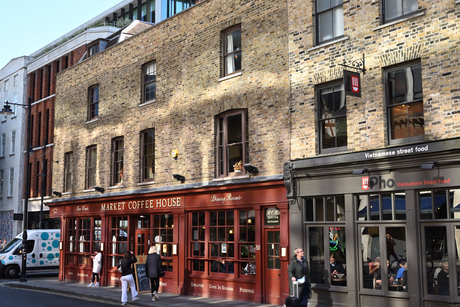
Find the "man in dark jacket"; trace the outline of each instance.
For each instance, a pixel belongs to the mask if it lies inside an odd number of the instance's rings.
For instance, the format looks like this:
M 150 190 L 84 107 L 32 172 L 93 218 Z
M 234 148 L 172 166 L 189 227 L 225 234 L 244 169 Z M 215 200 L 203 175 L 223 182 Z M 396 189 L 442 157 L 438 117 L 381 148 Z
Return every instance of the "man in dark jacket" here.
M 302 248 L 297 248 L 293 251 L 295 255 L 291 258 L 291 262 L 288 269 L 288 273 L 290 278 L 290 289 L 292 289 L 291 294 L 293 293 L 292 281 L 299 281 L 299 297 L 301 301 L 300 307 L 307 307 L 308 303 L 308 299 L 311 298 L 311 281 L 308 263 L 304 256 L 304 252 Z
M 149 250 L 149 254 L 146 261 L 145 268 L 146 277 L 150 278 L 151 288 L 152 300 L 154 301 L 160 299 L 157 293 L 159 286 L 159 282 L 161 267 L 161 256 L 158 254 L 155 246 L 151 246 Z

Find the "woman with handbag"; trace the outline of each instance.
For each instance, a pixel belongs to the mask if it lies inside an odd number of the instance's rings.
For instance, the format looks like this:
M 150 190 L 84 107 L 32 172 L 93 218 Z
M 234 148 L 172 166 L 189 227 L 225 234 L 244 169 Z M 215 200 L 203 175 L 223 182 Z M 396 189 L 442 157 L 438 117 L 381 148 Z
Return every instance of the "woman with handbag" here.
M 149 254 L 146 259 L 145 270 L 146 276 L 150 279 L 151 287 L 152 300 L 155 301 L 159 299 L 157 292 L 159 287 L 159 278 L 165 275 L 161 267 L 161 256 L 158 254 L 155 246 L 151 246 L 149 250 Z

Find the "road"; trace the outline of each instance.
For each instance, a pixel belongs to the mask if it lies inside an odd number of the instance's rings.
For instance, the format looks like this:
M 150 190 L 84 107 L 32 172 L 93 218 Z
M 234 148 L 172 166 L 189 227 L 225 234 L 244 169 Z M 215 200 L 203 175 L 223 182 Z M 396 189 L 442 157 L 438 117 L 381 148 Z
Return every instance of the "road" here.
M 64 306 L 69 307 L 85 306 L 98 307 L 121 305 L 118 303 L 112 303 L 105 301 L 94 299 L 84 298 L 70 295 L 58 294 L 28 289 L 24 289 L 9 287 L 5 284 L 8 282 L 12 282 L 19 281 L 19 278 L 15 279 L 6 279 L 2 277 L 0 280 L 0 306 L 5 306 L 14 307 L 18 306 L 49 307 L 60 307 Z M 28 280 L 53 278 L 54 279 L 58 277 L 56 273 L 41 274 L 35 273 L 28 273 L 27 276 Z

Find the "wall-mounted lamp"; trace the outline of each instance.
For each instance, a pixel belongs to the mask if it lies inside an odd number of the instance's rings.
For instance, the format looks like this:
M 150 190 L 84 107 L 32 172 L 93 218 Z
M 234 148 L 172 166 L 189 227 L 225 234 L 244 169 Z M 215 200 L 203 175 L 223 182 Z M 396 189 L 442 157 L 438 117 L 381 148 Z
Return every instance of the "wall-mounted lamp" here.
M 4 107 L 3 108 L 0 112 L 0 114 L 7 116 L 8 115 L 13 115 L 15 114 L 12 110 L 9 103 L 7 102 L 9 101 L 5 101 Z
M 369 168 L 363 168 L 365 169 L 361 169 L 353 170 L 353 175 L 360 175 L 366 172 L 368 173 L 370 172 Z
M 177 174 L 173 174 L 173 177 L 177 180 L 183 182 L 185 181 L 185 177 L 181 175 Z
M 99 192 L 102 193 L 104 193 L 105 189 L 101 187 L 95 186 L 94 189 Z
M 52 193 L 53 194 L 57 196 L 57 197 L 61 197 L 62 195 L 62 193 L 58 191 L 53 190 Z
M 244 167 L 247 172 L 252 173 L 258 173 L 258 168 L 250 164 L 244 164 Z
M 431 163 L 424 163 L 420 165 L 421 169 L 430 170 L 434 168 L 434 167 L 436 167 L 434 166 L 440 164 L 435 160 Z

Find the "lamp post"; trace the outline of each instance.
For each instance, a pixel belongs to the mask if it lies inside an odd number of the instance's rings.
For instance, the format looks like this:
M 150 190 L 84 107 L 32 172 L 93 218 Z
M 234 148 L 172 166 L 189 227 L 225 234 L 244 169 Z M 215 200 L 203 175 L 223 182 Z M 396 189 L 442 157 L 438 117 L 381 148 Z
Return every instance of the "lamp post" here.
M 29 96 L 27 105 L 14 103 L 9 103 L 6 101 L 0 114 L 7 115 L 14 115 L 14 113 L 9 105 L 14 105 L 24 107 L 27 111 L 27 121 L 26 144 L 26 149 L 25 164 L 26 168 L 25 177 L 25 189 L 24 198 L 25 196 L 23 215 L 23 223 L 24 229 L 22 237 L 22 266 L 20 282 L 27 282 L 26 271 L 27 249 L 27 239 L 28 217 L 28 202 L 30 195 L 29 161 L 31 129 L 30 122 L 31 124 L 31 110 L 32 98 Z

